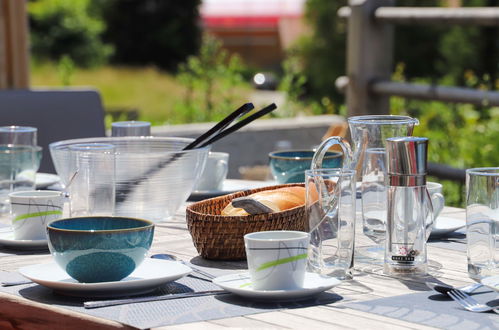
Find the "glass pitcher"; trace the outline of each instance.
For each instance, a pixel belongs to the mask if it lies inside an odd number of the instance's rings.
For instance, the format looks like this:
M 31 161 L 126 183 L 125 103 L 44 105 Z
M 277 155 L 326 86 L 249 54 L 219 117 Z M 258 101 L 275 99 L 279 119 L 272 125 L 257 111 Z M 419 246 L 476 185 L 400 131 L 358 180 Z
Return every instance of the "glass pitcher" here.
M 356 116 L 348 118 L 350 133 L 353 146 L 353 152 L 348 141 L 340 137 L 331 137 L 322 142 L 315 154 L 312 161 L 312 169 L 322 168 L 322 161 L 327 151 L 334 145 L 340 145 L 343 151 L 343 168 L 347 169 L 356 170 L 357 175 L 356 179 L 357 187 L 362 183 L 364 187 L 369 188 L 369 182 L 363 182 L 363 174 L 368 173 L 363 168 L 369 169 L 377 166 L 380 164 L 370 164 L 376 161 L 376 157 L 369 157 L 368 150 L 376 150 L 378 153 L 383 154 L 387 137 L 396 137 L 411 136 L 413 132 L 414 126 L 419 124 L 418 120 L 409 116 L 387 115 L 366 115 L 364 116 Z M 363 219 L 363 230 L 366 235 L 370 237 L 369 233 L 374 230 L 378 233 L 373 241 L 380 247 L 369 252 L 369 257 L 382 260 L 384 253 L 384 247 L 386 227 L 386 204 L 383 211 L 377 212 L 379 219 L 375 219 L 372 214 L 368 214 L 368 205 L 364 205 L 367 199 L 362 198 L 361 200 Z M 379 193 L 386 194 L 386 190 L 379 189 Z M 372 195 L 372 189 L 364 189 L 370 191 Z M 369 176 L 365 179 L 369 180 Z M 371 198 L 372 196 L 365 196 Z
M 362 182 L 362 167 L 366 150 L 373 148 L 385 148 L 385 142 L 387 138 L 394 137 L 411 136 L 413 132 L 414 126 L 419 124 L 418 120 L 409 116 L 387 115 L 367 115 L 363 116 L 356 116 L 348 118 L 348 121 L 353 148 L 353 154 L 348 143 L 342 137 L 331 137 L 322 142 L 315 153 L 312 165 L 313 169 L 322 167 L 322 161 L 324 156 L 328 149 L 337 144 L 341 146 L 344 152 L 343 167 L 356 170 L 357 176 L 357 182 Z

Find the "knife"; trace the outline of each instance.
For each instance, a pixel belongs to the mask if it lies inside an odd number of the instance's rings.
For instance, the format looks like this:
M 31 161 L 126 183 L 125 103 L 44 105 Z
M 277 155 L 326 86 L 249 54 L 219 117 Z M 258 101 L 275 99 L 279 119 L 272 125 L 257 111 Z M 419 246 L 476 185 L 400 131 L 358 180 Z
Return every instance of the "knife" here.
M 210 290 L 206 291 L 201 291 L 180 293 L 160 296 L 156 296 L 140 297 L 121 299 L 108 300 L 92 301 L 88 301 L 84 302 L 84 308 L 89 309 L 104 307 L 143 302 L 158 301 L 186 298 L 203 296 L 218 295 L 227 294 L 231 293 L 224 290 Z

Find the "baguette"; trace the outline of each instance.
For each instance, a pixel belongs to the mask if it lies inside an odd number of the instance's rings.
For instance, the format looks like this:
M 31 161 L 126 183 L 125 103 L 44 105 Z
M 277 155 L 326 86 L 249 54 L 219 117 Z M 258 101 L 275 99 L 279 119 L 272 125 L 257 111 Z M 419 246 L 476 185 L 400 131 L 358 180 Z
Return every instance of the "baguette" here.
M 288 187 L 271 190 L 267 190 L 255 193 L 246 197 L 252 199 L 266 206 L 273 212 L 278 212 L 304 205 L 305 203 L 305 187 L 294 186 L 292 187 Z M 230 203 L 222 210 L 221 215 L 228 216 L 243 216 L 250 214 L 242 208 L 237 208 Z

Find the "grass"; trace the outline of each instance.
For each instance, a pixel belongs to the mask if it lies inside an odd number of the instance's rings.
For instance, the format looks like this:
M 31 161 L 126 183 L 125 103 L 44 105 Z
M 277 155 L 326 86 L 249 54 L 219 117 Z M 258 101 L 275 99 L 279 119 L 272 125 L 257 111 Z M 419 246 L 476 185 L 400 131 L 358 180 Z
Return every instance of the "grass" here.
M 126 67 L 107 66 L 94 69 L 74 69 L 69 78 L 71 87 L 90 86 L 98 90 L 101 94 L 106 112 L 114 110 L 138 110 L 138 119 L 149 121 L 154 125 L 159 125 L 175 123 L 179 123 L 178 118 L 183 117 L 178 112 L 179 106 L 185 96 L 186 90 L 173 75 L 159 70 L 154 67 Z M 62 80 L 57 65 L 49 63 L 32 65 L 31 78 L 31 86 L 36 87 L 63 87 Z M 242 91 L 242 93 L 249 93 L 250 89 Z M 119 118 L 124 121 L 127 118 Z

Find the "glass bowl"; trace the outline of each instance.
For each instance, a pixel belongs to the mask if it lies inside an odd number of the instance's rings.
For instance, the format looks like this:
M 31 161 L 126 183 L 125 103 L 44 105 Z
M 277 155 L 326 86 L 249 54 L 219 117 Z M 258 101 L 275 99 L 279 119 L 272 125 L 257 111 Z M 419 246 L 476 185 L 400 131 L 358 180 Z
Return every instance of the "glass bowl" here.
M 71 159 L 70 146 L 75 144 L 90 143 L 100 143 L 111 144 L 115 145 L 116 173 L 116 196 L 115 215 L 147 219 L 155 222 L 163 221 L 172 216 L 187 199 L 191 193 L 204 167 L 210 148 L 206 147 L 184 151 L 181 150 L 190 143 L 193 139 L 172 137 L 107 137 L 74 139 L 55 142 L 49 145 L 50 151 L 56 172 L 60 176 L 62 184 L 66 186 L 75 171 L 70 167 Z

